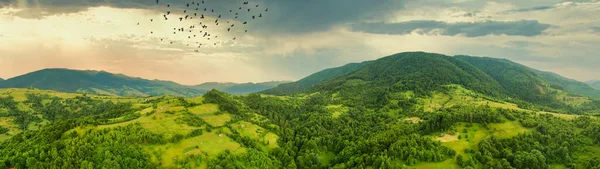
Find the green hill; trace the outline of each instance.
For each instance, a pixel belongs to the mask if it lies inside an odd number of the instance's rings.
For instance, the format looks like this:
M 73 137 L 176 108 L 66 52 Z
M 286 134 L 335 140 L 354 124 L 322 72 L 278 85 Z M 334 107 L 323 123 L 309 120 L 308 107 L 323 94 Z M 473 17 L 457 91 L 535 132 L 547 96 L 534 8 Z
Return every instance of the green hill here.
M 501 86 L 490 77 L 480 70 L 463 61 L 445 55 L 420 52 L 408 52 L 393 55 L 369 62 L 364 66 L 344 75 L 318 84 L 312 87 L 309 91 L 314 92 L 329 92 L 338 94 L 341 97 L 347 99 L 348 103 L 363 103 L 368 106 L 374 106 L 386 104 L 395 92 L 411 91 L 419 96 L 429 95 L 431 91 L 441 90 L 443 85 L 456 84 L 461 85 L 468 89 L 488 95 L 493 96 L 502 96 L 504 92 Z
M 320 82 L 328 80 L 344 75 L 357 69 L 362 67 L 369 62 L 363 62 L 361 63 L 351 63 L 340 67 L 327 69 L 313 74 L 306 77 L 295 82 L 288 83 L 282 84 L 277 87 L 261 92 L 267 94 L 282 95 L 300 92 Z
M 537 86 L 543 86 L 547 83 L 551 85 L 551 87 L 566 91 L 573 94 L 600 98 L 600 91 L 594 89 L 585 83 L 563 77 L 555 73 L 542 71 L 530 68 L 520 64 L 504 59 L 489 58 L 483 57 L 461 56 L 454 56 L 459 59 L 464 60 L 478 67 L 494 77 L 501 82 L 507 87 L 512 89 L 521 88 L 518 85 L 529 82 L 528 87 Z M 520 93 L 525 97 L 529 97 L 525 95 L 535 95 L 535 93 L 524 93 L 512 90 L 511 92 L 516 94 Z M 527 81 L 514 81 L 519 79 Z M 530 101 L 533 98 L 529 98 Z
M 193 89 L 170 81 L 150 80 L 126 76 L 121 74 L 114 74 L 103 71 L 92 71 L 88 70 L 84 71 L 64 69 L 44 69 L 23 75 L 0 82 L 0 88 L 36 88 L 48 90 L 53 90 L 65 92 L 73 92 L 99 94 L 127 96 L 140 96 L 163 95 L 167 95 L 184 96 L 188 97 L 200 95 L 206 92 L 205 90 Z
M 585 83 L 589 84 L 592 88 L 598 89 L 596 90 L 600 90 L 600 81 L 589 81 Z
M 258 92 L 273 88 L 279 85 L 285 83 L 289 83 L 285 81 L 269 81 L 271 82 L 251 83 L 234 83 L 228 82 L 224 83 L 214 82 L 209 82 L 198 85 L 191 87 L 194 88 L 204 90 L 210 90 L 214 89 L 226 92 L 226 93 L 235 94 L 245 94 Z

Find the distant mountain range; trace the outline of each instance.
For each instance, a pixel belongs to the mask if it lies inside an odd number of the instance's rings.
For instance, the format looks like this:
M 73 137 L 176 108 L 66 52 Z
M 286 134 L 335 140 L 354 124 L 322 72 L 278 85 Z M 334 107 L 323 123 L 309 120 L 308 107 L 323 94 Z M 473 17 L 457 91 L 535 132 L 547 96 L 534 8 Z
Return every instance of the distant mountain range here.
M 171 81 L 153 80 L 149 80 L 135 77 L 131 77 L 121 74 L 114 74 L 104 71 L 82 70 L 75 70 L 54 68 L 52 69 L 45 69 L 29 73 L 5 80 L 0 80 L 0 88 L 35 88 L 47 90 L 52 90 L 64 92 L 72 92 L 111 95 L 128 96 L 144 96 L 167 95 L 190 97 L 199 96 L 214 88 L 220 90 L 233 94 L 244 94 L 262 91 L 276 86 L 284 82 L 246 83 L 242 84 L 230 83 L 218 83 L 212 82 L 194 86 L 186 86 Z
M 596 80 L 594 81 L 587 81 L 586 83 L 590 85 L 591 87 L 596 89 L 599 90 L 600 90 L 600 80 Z
M 375 105 L 393 96 L 389 94 L 399 91 L 411 91 L 418 95 L 427 93 L 435 90 L 439 90 L 442 85 L 457 84 L 474 91 L 502 100 L 523 101 L 549 107 L 566 107 L 561 100 L 560 93 L 567 93 L 600 98 L 600 91 L 592 88 L 588 84 L 563 77 L 558 74 L 536 70 L 505 59 L 499 59 L 483 57 L 463 56 L 448 56 L 440 54 L 420 52 L 405 52 L 366 62 L 349 64 L 340 67 L 328 69 L 321 71 L 295 82 L 283 84 L 271 89 L 261 92 L 266 94 L 285 95 L 289 94 L 321 92 L 330 93 L 337 97 L 341 97 L 356 103 L 361 102 L 365 105 Z
M 234 83 L 228 82 L 224 83 L 214 82 L 209 82 L 198 85 L 192 86 L 192 88 L 209 91 L 208 90 L 216 89 L 227 93 L 234 94 L 245 94 L 258 92 L 270 89 L 284 83 L 289 83 L 289 81 L 270 81 L 272 82 L 252 83 Z

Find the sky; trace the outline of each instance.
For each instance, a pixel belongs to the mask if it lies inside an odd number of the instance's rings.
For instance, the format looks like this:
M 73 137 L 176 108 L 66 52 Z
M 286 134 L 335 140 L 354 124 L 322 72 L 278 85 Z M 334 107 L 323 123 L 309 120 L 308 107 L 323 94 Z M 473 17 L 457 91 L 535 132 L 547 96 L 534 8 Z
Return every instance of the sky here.
M 159 0 L 158 4 L 153 0 L 0 0 L 0 78 L 6 79 L 45 68 L 66 68 L 84 70 L 101 70 L 149 79 L 169 80 L 189 85 L 212 81 L 223 82 L 256 82 L 278 80 L 297 80 L 321 70 L 350 63 L 376 59 L 397 53 L 411 51 L 421 51 L 454 55 L 466 55 L 505 58 L 541 70 L 554 72 L 566 77 L 581 81 L 600 80 L 600 0 L 373 0 L 247 0 L 250 4 L 244 5 L 242 0 L 204 0 L 197 12 L 193 7 L 185 7 L 193 0 Z M 202 37 L 203 33 L 180 32 L 172 29 L 181 27 L 188 31 L 210 31 L 212 40 Z M 191 16 L 193 11 L 206 16 L 203 20 L 198 17 L 178 21 L 178 17 Z M 163 19 L 166 11 L 171 11 L 168 20 Z M 202 30 L 199 20 L 209 27 Z M 235 24 L 230 32 L 225 29 Z M 216 26 L 215 19 L 221 19 Z M 197 26 L 189 30 L 190 25 Z M 234 18 L 236 11 L 239 18 Z

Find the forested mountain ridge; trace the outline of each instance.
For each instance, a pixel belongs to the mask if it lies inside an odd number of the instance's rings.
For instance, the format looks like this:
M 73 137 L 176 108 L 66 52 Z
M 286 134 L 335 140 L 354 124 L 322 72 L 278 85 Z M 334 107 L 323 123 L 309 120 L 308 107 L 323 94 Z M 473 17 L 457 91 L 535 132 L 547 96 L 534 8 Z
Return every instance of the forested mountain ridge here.
M 600 81 L 589 81 L 585 83 L 589 84 L 591 87 L 592 87 L 596 89 L 600 90 Z
M 575 112 L 573 107 L 582 106 L 578 103 L 564 102 L 568 100 L 580 99 L 575 94 L 589 96 L 594 96 L 597 91 L 586 87 L 586 85 L 575 81 L 571 81 L 555 74 L 550 74 L 523 66 L 505 59 L 465 56 L 448 56 L 440 54 L 420 52 L 405 52 L 362 63 L 358 66 L 333 68 L 327 70 L 350 70 L 348 71 L 337 71 L 336 74 L 326 75 L 327 71 L 323 71 L 304 78 L 309 80 L 314 76 L 325 77 L 318 80 L 309 81 L 303 80 L 279 86 L 261 93 L 283 95 L 303 93 L 326 92 L 337 96 L 344 97 L 347 102 L 374 106 L 383 105 L 394 99 L 397 92 L 410 91 L 418 95 L 427 95 L 434 91 L 444 90 L 442 86 L 450 84 L 456 84 L 496 99 L 516 103 L 523 107 L 529 107 L 534 106 L 540 109 L 565 112 L 570 111 Z M 291 86 L 305 86 L 295 90 Z
M 129 96 L 144 96 L 167 95 L 184 96 L 188 97 L 201 95 L 207 90 L 194 89 L 169 81 L 149 80 L 131 77 L 120 74 L 114 74 L 103 71 L 86 71 L 63 69 L 44 69 L 8 79 L 0 82 L 0 88 L 36 88 L 48 90 L 53 90 L 65 92 L 75 92 L 112 95 Z
M 320 82 L 326 81 L 336 77 L 341 76 L 362 67 L 369 62 L 363 62 L 361 63 L 352 63 L 339 67 L 327 69 L 317 72 L 297 81 L 278 85 L 279 86 L 260 92 L 263 93 L 268 94 L 281 95 L 295 93 L 303 91 L 308 88 Z
M 575 94 L 593 97 L 600 98 L 600 90 L 597 90 L 589 86 L 588 84 L 564 77 L 552 72 L 541 71 L 511 61 L 506 59 L 502 59 L 483 57 L 479 57 L 459 55 L 455 57 L 466 61 L 496 76 L 498 81 L 506 81 L 511 79 L 511 76 L 517 76 L 514 78 L 521 79 L 528 78 L 538 85 L 545 85 L 542 83 L 547 83 L 553 85 L 553 87 Z
M 198 85 L 192 86 L 192 88 L 194 88 L 204 90 L 210 90 L 214 89 L 222 91 L 227 93 L 234 94 L 245 94 L 258 92 L 273 88 L 281 84 L 288 83 L 290 83 L 286 81 L 268 81 L 270 82 L 250 83 L 229 83 L 209 82 Z

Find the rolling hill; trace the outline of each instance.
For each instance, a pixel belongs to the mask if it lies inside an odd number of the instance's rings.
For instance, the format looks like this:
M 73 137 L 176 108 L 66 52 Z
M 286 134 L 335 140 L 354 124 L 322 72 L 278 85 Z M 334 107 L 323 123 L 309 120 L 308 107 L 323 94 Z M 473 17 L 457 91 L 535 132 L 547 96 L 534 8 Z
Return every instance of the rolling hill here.
M 600 98 L 600 91 L 590 87 L 588 84 L 563 77 L 555 73 L 542 71 L 527 67 L 509 60 L 483 57 L 461 56 L 454 56 L 457 58 L 468 62 L 489 74 L 504 85 L 506 89 L 513 89 L 509 92 L 523 95 L 533 95 L 530 93 L 523 93 L 515 90 L 525 83 L 530 87 L 537 86 L 544 87 L 548 85 L 575 94 L 593 97 Z M 520 80 L 528 80 L 526 81 L 515 81 Z M 535 98 L 527 98 L 531 100 Z
M 269 81 L 271 82 L 251 83 L 234 83 L 228 82 L 224 83 L 214 82 L 209 82 L 194 86 L 191 87 L 194 88 L 202 90 L 210 90 L 214 89 L 222 91 L 227 93 L 234 94 L 245 94 L 258 92 L 270 89 L 284 83 L 289 83 L 285 81 Z
M 600 81 L 589 81 L 585 83 L 589 84 L 592 88 L 598 89 L 596 90 L 600 90 Z
M 262 92 L 266 94 L 284 95 L 315 92 L 328 93 L 343 98 L 351 105 L 356 104 L 376 107 L 394 100 L 403 92 L 409 91 L 418 96 L 428 96 L 431 92 L 445 90 L 443 86 L 454 84 L 462 86 L 466 89 L 474 91 L 495 99 L 516 103 L 522 106 L 533 105 L 566 111 L 570 111 L 575 104 L 565 102 L 565 100 L 574 100 L 575 95 L 596 96 L 597 90 L 587 88 L 585 84 L 550 73 L 537 70 L 503 59 L 498 59 L 482 57 L 462 56 L 448 56 L 439 54 L 420 52 L 405 52 L 362 63 L 349 64 L 341 67 L 329 69 L 316 73 L 296 82 L 284 84 Z
M 201 95 L 207 91 L 203 90 L 190 88 L 170 81 L 152 80 L 148 80 L 140 78 L 131 77 L 120 74 L 114 74 L 103 71 L 93 71 L 89 70 L 83 71 L 79 70 L 59 69 L 45 69 L 8 79 L 0 82 L 0 88 L 37 88 L 47 90 L 53 90 L 65 92 L 72 92 L 98 94 L 126 96 L 144 96 L 165 95 L 184 96 L 189 97 Z
M 280 95 L 295 93 L 302 91 L 320 82 L 332 79 L 343 75 L 362 67 L 369 62 L 363 62 L 361 63 L 351 63 L 340 67 L 327 69 L 321 71 L 308 76 L 295 82 L 285 83 L 271 89 L 266 90 L 261 93 L 269 94 Z

